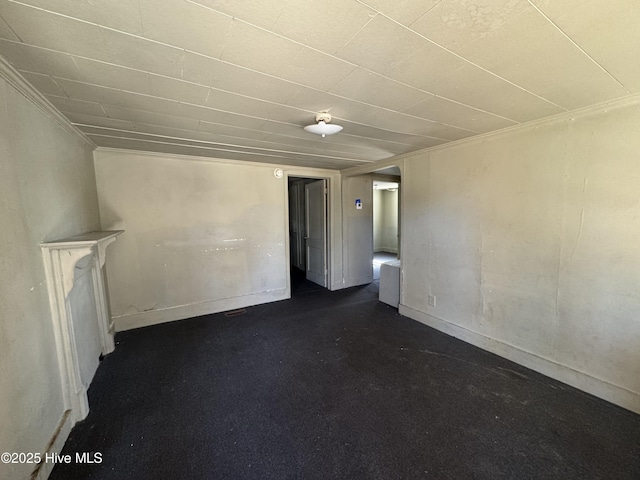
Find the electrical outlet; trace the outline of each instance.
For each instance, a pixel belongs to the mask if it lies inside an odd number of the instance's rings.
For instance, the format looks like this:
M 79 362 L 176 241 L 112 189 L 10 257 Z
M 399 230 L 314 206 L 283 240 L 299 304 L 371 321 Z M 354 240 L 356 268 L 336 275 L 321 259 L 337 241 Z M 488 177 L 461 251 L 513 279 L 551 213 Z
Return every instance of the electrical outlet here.
M 434 295 L 428 295 L 428 304 L 431 306 L 435 307 L 436 305 L 436 296 Z

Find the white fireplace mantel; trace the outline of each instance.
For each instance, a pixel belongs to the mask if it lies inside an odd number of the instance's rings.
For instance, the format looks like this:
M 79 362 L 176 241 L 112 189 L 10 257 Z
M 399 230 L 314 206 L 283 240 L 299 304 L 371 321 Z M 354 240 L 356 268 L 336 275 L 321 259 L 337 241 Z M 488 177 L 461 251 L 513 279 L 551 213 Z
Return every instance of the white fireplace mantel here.
M 86 387 L 82 382 L 79 362 L 70 295 L 76 280 L 91 273 L 94 297 L 89 303 L 95 301 L 95 313 L 98 323 L 101 351 L 104 356 L 114 350 L 113 327 L 110 317 L 102 268 L 105 263 L 106 248 L 123 232 L 123 230 L 92 232 L 56 241 L 40 243 L 42 251 L 49 294 L 51 311 L 66 408 L 71 410 L 75 421 L 85 418 L 89 411 Z

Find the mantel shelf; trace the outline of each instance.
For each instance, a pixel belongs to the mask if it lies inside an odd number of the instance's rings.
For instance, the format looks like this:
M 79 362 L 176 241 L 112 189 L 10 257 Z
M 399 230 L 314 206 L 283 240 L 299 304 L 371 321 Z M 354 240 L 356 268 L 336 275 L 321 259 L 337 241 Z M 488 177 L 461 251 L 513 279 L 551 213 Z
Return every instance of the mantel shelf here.
M 67 238 L 54 241 L 41 243 L 41 246 L 52 249 L 57 248 L 72 248 L 75 246 L 79 247 L 101 243 L 107 241 L 116 237 L 124 232 L 124 230 L 114 230 L 112 231 L 101 231 L 91 232 Z
M 99 264 L 99 268 L 104 267 L 106 248 L 117 239 L 115 238 L 124 232 L 123 230 L 117 230 L 113 231 L 102 231 L 90 232 L 75 236 L 51 242 L 44 242 L 40 244 L 43 252 L 47 252 L 51 255 L 56 251 L 67 250 L 70 255 L 57 255 L 57 260 L 59 263 L 59 273 L 63 283 L 65 299 L 69 294 L 74 284 L 74 270 L 81 260 L 95 251 Z

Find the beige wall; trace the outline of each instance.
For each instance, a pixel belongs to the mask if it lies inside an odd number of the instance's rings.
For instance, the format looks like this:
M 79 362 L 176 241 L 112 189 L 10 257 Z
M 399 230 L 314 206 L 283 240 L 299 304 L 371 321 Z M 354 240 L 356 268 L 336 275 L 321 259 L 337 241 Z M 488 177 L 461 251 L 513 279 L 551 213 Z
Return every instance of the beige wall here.
M 394 191 L 384 190 L 374 190 L 373 208 L 374 222 L 374 252 L 381 252 L 398 253 L 398 190 Z
M 343 242 L 344 246 L 343 257 L 344 286 L 349 287 L 373 282 L 373 181 L 371 175 L 360 175 L 351 177 L 342 178 Z M 356 208 L 356 199 L 361 199 L 361 209 Z
M 109 282 L 111 312 L 120 330 L 288 298 L 288 268 L 287 179 L 274 177 L 274 166 L 239 162 L 212 161 L 163 155 L 97 150 L 95 154 L 96 175 L 103 229 L 122 229 L 126 231 L 111 248 L 107 271 Z M 298 169 L 291 174 L 317 176 L 323 172 Z
M 91 147 L 78 135 L 64 129 L 9 83 L 0 71 L 0 201 L 0 302 L 2 313 L 0 324 L 0 450 L 12 452 L 43 452 L 59 423 L 64 412 L 44 269 L 39 243 L 99 229 L 99 221 Z M 35 465 L 9 465 L 0 463 L 0 478 L 26 478 Z
M 631 106 L 570 117 L 419 154 L 406 159 L 404 172 L 403 257 L 403 293 L 400 312 L 636 411 L 640 409 L 640 105 Z M 436 296 L 436 306 L 428 305 L 428 295 Z
M 373 244 L 374 252 L 379 252 L 383 250 L 382 246 L 383 244 L 382 236 L 384 217 L 383 215 L 384 211 L 382 194 L 382 190 L 373 189 Z

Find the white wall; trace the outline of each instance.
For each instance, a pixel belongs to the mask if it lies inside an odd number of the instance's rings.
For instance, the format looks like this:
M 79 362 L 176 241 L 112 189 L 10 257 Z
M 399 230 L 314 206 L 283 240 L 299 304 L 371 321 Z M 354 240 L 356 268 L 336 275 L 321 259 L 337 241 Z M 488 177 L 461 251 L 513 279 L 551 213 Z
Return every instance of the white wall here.
M 383 191 L 383 197 L 385 200 L 385 227 L 383 231 L 383 247 L 387 252 L 398 253 L 398 190 L 394 191 Z
M 382 247 L 383 243 L 382 235 L 383 229 L 384 215 L 383 217 L 384 210 L 382 194 L 382 190 L 374 189 L 373 192 L 373 244 L 374 252 L 384 251 Z
M 243 162 L 218 161 L 100 149 L 94 153 L 102 225 L 104 229 L 122 229 L 127 232 L 111 248 L 107 271 L 109 282 L 111 313 L 119 330 L 217 312 L 283 299 L 289 296 L 289 272 L 287 206 L 287 178 L 274 178 L 274 166 Z M 321 171 L 298 169 L 293 173 L 317 176 Z
M 422 153 L 406 158 L 403 179 L 403 258 L 403 280 L 402 313 L 640 413 L 640 108 L 637 104 L 565 118 Z M 428 294 L 436 296 L 436 307 L 428 305 Z
M 0 63 L 0 196 L 0 303 L 1 309 L 0 330 L 0 452 L 43 452 L 58 426 L 64 411 L 49 304 L 40 243 L 99 229 L 98 211 L 91 146 L 78 135 L 63 127 L 19 91 L 14 85 L 24 88 L 19 78 Z M 19 465 L 0 463 L 0 478 L 26 478 L 35 466 L 27 464 Z
M 343 241 L 344 245 L 343 256 L 344 287 L 348 287 L 366 284 L 373 282 L 373 182 L 371 174 L 342 178 L 343 192 L 342 202 L 343 220 Z M 361 209 L 356 208 L 356 199 L 361 200 Z
M 373 224 L 374 252 L 381 252 L 398 253 L 398 190 L 393 191 L 387 190 L 373 190 L 373 203 L 374 207 L 373 212 L 374 219 Z

